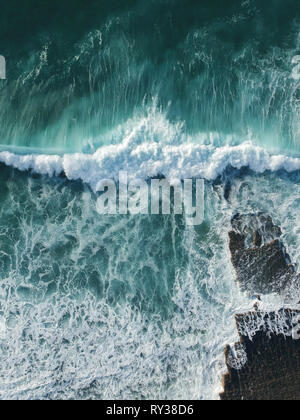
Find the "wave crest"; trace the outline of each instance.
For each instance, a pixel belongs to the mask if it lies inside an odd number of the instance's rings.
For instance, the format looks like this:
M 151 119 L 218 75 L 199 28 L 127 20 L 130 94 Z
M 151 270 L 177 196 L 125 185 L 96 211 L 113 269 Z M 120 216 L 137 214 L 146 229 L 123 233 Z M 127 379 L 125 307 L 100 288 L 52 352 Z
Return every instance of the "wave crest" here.
M 220 146 L 201 144 L 196 144 L 191 141 L 181 144 L 161 142 L 156 142 L 153 137 L 150 141 L 142 140 L 146 124 L 142 123 L 133 130 L 121 143 L 102 147 L 92 154 L 78 153 L 61 155 L 33 154 L 22 155 L 6 151 L 0 152 L 0 162 L 22 171 L 30 171 L 43 175 L 54 176 L 64 173 L 69 180 L 80 180 L 88 184 L 95 190 L 100 179 L 109 178 L 118 178 L 119 171 L 127 171 L 129 179 L 154 177 L 158 175 L 163 175 L 169 178 L 203 178 L 209 180 L 213 180 L 223 173 L 226 168 L 230 166 L 236 169 L 247 167 L 257 173 L 282 170 L 292 172 L 300 169 L 300 158 L 278 154 L 272 154 L 265 149 L 256 145 L 251 141 L 246 141 L 239 145 L 230 145 Z

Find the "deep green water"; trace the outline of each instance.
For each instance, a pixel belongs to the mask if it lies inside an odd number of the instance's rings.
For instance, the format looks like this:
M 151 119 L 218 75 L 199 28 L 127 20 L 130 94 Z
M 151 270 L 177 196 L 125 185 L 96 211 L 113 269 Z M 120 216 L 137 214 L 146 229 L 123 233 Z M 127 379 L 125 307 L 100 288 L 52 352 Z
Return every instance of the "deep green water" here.
M 94 1 L 64 1 L 40 2 L 12 0 L 1 4 L 0 51 L 7 58 L 8 80 L 2 84 L 0 100 L 1 144 L 17 146 L 28 146 L 43 150 L 74 151 L 86 150 L 106 143 L 123 141 L 122 131 L 115 131 L 119 125 L 123 126 L 130 118 L 141 118 L 153 105 L 166 114 L 169 121 L 184 123 L 187 133 L 218 133 L 221 143 L 229 142 L 225 135 L 235 135 L 234 142 L 242 142 L 250 133 L 256 143 L 285 151 L 298 150 L 299 122 L 299 85 L 291 76 L 293 68 L 292 58 L 300 53 L 299 30 L 300 7 L 298 0 L 270 0 L 272 2 L 231 0 L 226 2 L 219 0 L 166 0 L 136 1 L 132 0 Z
M 90 399 L 216 399 L 221 389 L 221 375 L 225 371 L 223 348 L 237 339 L 233 314 L 252 308 L 254 299 L 241 293 L 236 285 L 228 248 L 227 234 L 232 216 L 237 212 L 267 212 L 283 229 L 283 239 L 294 262 L 300 263 L 299 243 L 300 169 L 299 152 L 300 128 L 299 81 L 293 77 L 293 57 L 300 55 L 300 3 L 295 0 L 245 0 L 162 0 L 58 1 L 0 0 L 0 53 L 7 59 L 7 81 L 0 80 L 0 162 L 0 399 Z M 205 178 L 205 221 L 201 226 L 189 227 L 182 216 L 100 216 L 96 211 L 96 184 L 103 177 L 115 177 L 121 169 L 144 178 L 158 175 Z M 279 307 L 283 304 L 278 296 L 262 297 L 264 307 Z M 299 302 L 300 291 L 294 290 L 295 302 Z

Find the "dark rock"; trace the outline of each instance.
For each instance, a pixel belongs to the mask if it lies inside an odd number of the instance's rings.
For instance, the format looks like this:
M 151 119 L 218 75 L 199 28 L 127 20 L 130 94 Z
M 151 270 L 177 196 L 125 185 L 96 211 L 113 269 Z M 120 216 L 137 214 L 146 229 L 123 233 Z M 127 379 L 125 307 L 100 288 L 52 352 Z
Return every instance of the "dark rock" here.
M 231 222 L 233 230 L 241 233 L 248 241 L 253 242 L 253 235 L 256 231 L 260 235 L 263 242 L 267 243 L 279 238 L 282 234 L 280 227 L 276 226 L 273 222 L 271 217 L 264 213 L 260 213 L 256 214 L 238 214 L 234 216 Z
M 254 236 L 254 246 L 257 247 L 261 247 L 262 245 L 262 237 L 260 233 L 258 232 L 260 231 L 255 231 Z
M 238 214 L 232 220 L 232 225 L 233 229 L 229 234 L 229 247 L 231 254 L 232 263 L 237 275 L 237 279 L 242 290 L 254 294 L 286 293 L 286 290 L 293 284 L 300 283 L 300 276 L 296 274 L 295 267 L 290 263 L 290 259 L 284 247 L 279 238 L 281 235 L 281 229 L 277 226 L 275 226 L 270 216 L 264 214 L 252 215 L 242 215 Z
M 300 327 L 300 312 L 287 309 L 277 312 L 253 312 L 236 316 L 237 326 L 241 342 L 235 344 L 234 349 L 227 345 L 225 355 L 228 372 L 223 379 L 224 392 L 220 396 L 221 400 L 300 400 L 300 342 L 298 334 Z
M 225 356 L 228 372 L 223 378 L 224 391 L 220 396 L 221 400 L 300 400 L 300 311 L 285 309 L 275 312 L 261 312 L 259 294 L 282 293 L 287 301 L 293 302 L 297 295 L 295 291 L 299 290 L 300 278 L 285 249 L 280 239 L 282 233 L 280 228 L 274 224 L 270 216 L 261 213 L 245 215 L 238 214 L 232 220 L 232 230 L 229 234 L 229 246 L 232 262 L 241 289 L 257 296 L 257 301 L 254 306 L 254 312 L 235 316 L 240 339 L 232 349 L 229 345 L 225 349 Z

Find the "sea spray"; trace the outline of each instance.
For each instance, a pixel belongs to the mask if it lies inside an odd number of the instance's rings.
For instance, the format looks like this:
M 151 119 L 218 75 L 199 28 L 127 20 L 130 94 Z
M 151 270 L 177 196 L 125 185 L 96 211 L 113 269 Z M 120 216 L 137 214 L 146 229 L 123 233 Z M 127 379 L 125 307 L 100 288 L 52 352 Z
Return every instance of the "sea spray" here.
M 35 173 L 51 176 L 63 174 L 70 180 L 80 180 L 88 184 L 96 191 L 98 183 L 103 179 L 112 178 L 117 180 L 119 171 L 127 171 L 129 181 L 135 178 L 145 179 L 162 175 L 168 178 L 203 178 L 209 180 L 214 180 L 224 172 L 226 168 L 230 167 L 238 169 L 249 168 L 258 173 L 283 170 L 290 172 L 300 170 L 300 158 L 291 156 L 270 153 L 264 149 L 248 141 L 238 146 L 230 146 L 216 147 L 209 145 L 200 145 L 190 142 L 179 146 L 145 142 L 141 143 L 138 130 L 135 136 L 126 138 L 121 144 L 102 147 L 93 154 L 67 154 L 62 156 L 37 154 L 23 155 L 7 152 L 0 152 L 0 161 L 19 170 L 26 171 L 30 170 Z

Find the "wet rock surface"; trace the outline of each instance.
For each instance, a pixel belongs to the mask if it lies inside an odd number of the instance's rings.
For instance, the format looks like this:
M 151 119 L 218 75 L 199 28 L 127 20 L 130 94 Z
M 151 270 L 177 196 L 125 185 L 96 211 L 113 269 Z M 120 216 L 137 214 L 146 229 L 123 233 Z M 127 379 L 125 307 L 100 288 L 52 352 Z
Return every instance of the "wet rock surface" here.
M 228 372 L 223 379 L 224 391 L 220 396 L 220 400 L 300 400 L 300 354 L 299 325 L 300 311 L 294 311 L 286 309 L 281 311 L 268 313 L 258 311 L 236 316 L 237 327 L 239 332 L 240 340 L 233 349 L 228 345 L 225 350 L 225 356 Z M 254 335 L 249 337 L 248 333 L 256 327 Z
M 259 310 L 260 302 L 254 304 L 254 311 L 235 316 L 240 340 L 232 349 L 229 345 L 225 349 L 225 358 L 228 372 L 223 379 L 224 392 L 220 396 L 221 400 L 300 400 L 300 311 L 285 308 L 275 312 L 263 312 Z M 232 220 L 232 230 L 229 234 L 229 245 L 232 263 L 236 273 L 238 283 L 242 290 L 254 295 L 259 294 L 280 293 L 288 304 L 299 303 L 295 299 L 295 291 L 299 291 L 300 277 L 290 259 L 281 240 L 282 233 L 280 228 L 274 224 L 270 216 L 261 213 L 244 215 L 237 214 Z
M 238 283 L 243 291 L 247 291 L 250 294 L 264 294 L 277 293 L 288 295 L 288 291 L 292 285 L 300 283 L 300 277 L 296 272 L 295 266 L 291 262 L 289 255 L 286 252 L 284 245 L 280 239 L 282 233 L 280 228 L 274 224 L 270 216 L 261 213 L 257 215 L 236 215 L 232 220 L 232 231 L 229 232 L 229 247 L 231 254 L 232 263 L 236 273 Z

